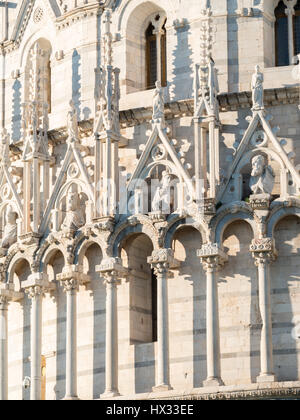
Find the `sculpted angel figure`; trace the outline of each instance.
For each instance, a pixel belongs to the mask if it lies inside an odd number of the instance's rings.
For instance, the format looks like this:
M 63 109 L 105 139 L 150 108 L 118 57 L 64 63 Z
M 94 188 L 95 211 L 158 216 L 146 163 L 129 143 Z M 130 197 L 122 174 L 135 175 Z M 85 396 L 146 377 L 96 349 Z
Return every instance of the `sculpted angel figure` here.
M 13 209 L 11 206 L 8 206 L 6 211 L 5 220 L 5 225 L 2 238 L 1 244 L 1 248 L 7 249 L 13 244 L 17 241 L 17 221 L 18 215 Z
M 84 225 L 84 220 L 82 216 L 82 212 L 81 212 L 79 196 L 77 192 L 68 191 L 66 198 L 66 216 L 62 225 L 62 230 L 68 230 L 75 231 L 79 229 L 80 227 Z
M 162 174 L 162 179 L 160 183 L 161 184 L 157 189 L 154 196 L 152 203 L 152 211 L 155 212 L 168 212 L 168 211 L 170 207 L 170 189 L 171 177 L 168 171 L 164 171 Z
M 250 187 L 254 195 L 255 194 L 271 194 L 273 190 L 275 179 L 275 175 L 273 170 L 271 166 L 267 165 L 265 157 L 262 155 L 256 155 L 252 160 L 252 171 L 250 181 Z
M 255 68 L 255 72 L 252 77 L 252 81 L 251 85 L 252 91 L 253 110 L 258 110 L 263 108 L 264 106 L 264 87 L 263 89 L 264 76 L 262 72 L 260 71 L 260 67 L 257 65 Z
M 78 123 L 77 112 L 73 101 L 72 99 L 69 103 L 69 110 L 67 116 L 67 126 L 68 136 L 70 140 L 70 141 L 78 139 L 79 135 L 78 127 Z
M 161 86 L 161 82 L 157 81 L 155 85 L 156 85 L 156 88 L 154 92 L 153 105 L 153 120 L 163 119 L 164 117 L 164 99 L 163 90 Z

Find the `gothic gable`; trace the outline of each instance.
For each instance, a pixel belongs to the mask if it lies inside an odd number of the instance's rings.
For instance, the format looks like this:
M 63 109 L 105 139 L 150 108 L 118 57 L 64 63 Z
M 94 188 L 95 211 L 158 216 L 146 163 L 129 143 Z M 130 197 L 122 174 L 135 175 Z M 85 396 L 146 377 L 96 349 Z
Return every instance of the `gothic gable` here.
M 23 0 L 18 7 L 17 12 L 17 19 L 11 36 L 11 40 L 20 44 L 26 30 L 30 21 L 33 21 L 36 25 L 41 24 L 45 19 L 49 20 L 53 20 L 60 15 L 59 9 L 56 0 L 34 0 L 26 1 L 28 0 Z

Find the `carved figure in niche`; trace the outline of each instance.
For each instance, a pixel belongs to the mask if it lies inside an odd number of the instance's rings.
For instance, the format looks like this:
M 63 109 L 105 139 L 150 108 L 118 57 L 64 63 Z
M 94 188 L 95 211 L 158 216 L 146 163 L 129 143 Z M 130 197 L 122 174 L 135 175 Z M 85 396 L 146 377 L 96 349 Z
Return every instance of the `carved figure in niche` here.
M 75 231 L 79 229 L 79 228 L 85 224 L 84 219 L 82 215 L 80 203 L 79 194 L 76 192 L 70 191 L 67 193 L 66 200 L 66 216 L 62 225 L 62 230 L 71 231 Z
M 252 171 L 250 181 L 250 187 L 254 195 L 261 194 L 270 194 L 272 193 L 275 181 L 275 175 L 273 170 L 271 166 L 267 165 L 265 157 L 262 155 L 256 155 L 252 160 Z
M 255 68 L 255 72 L 252 77 L 252 81 L 251 85 L 252 91 L 253 110 L 258 110 L 263 108 L 264 106 L 264 86 L 263 88 L 264 77 L 263 73 L 260 71 L 260 67 L 257 65 Z
M 11 206 L 8 206 L 6 211 L 5 220 L 5 225 L 2 238 L 1 244 L 1 248 L 3 249 L 7 249 L 13 244 L 17 241 L 17 221 L 18 215 L 13 209 Z
M 67 125 L 68 137 L 70 141 L 78 139 L 79 137 L 78 123 L 77 112 L 73 101 L 72 99 L 69 103 L 69 110 L 67 116 Z
M 163 90 L 161 86 L 161 82 L 157 81 L 155 85 L 156 85 L 156 88 L 154 92 L 153 105 L 153 121 L 157 120 L 165 118 L 164 117 L 164 99 Z
M 165 170 L 162 174 L 162 179 L 160 183 L 161 184 L 157 189 L 154 196 L 152 203 L 152 212 L 161 212 L 166 213 L 169 211 L 170 207 L 170 189 L 171 177 L 169 172 Z

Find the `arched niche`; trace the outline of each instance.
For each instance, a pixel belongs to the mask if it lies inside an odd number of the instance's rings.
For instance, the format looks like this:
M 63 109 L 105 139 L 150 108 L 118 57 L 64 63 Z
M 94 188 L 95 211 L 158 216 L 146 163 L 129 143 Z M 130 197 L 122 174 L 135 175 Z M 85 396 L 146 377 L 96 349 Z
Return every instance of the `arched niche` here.
M 260 335 L 261 321 L 258 303 L 258 294 L 257 271 L 250 252 L 250 247 L 253 237 L 253 232 L 250 224 L 242 220 L 234 220 L 226 225 L 222 239 L 222 246 L 228 257 L 228 261 L 220 271 L 218 281 L 219 305 L 221 364 L 222 378 L 226 386 L 238 383 L 249 384 L 255 381 L 259 371 L 259 363 Z
M 184 370 L 184 374 L 178 370 L 177 364 L 171 364 L 170 370 L 171 382 L 174 387 L 181 387 L 183 382 L 187 387 L 200 387 L 205 379 L 206 371 L 206 361 L 201 357 L 197 356 L 206 354 L 206 339 L 205 335 L 206 315 L 206 276 L 201 264 L 200 258 L 197 255 L 197 250 L 201 248 L 203 242 L 201 234 L 195 227 L 187 225 L 181 225 L 175 230 L 172 240 L 172 246 L 176 260 L 180 261 L 180 267 L 172 271 L 172 275 L 168 280 L 169 318 L 170 340 L 170 359 L 176 359 L 179 350 L 182 358 L 189 358 L 192 353 L 194 356 L 193 361 L 185 365 Z M 182 334 L 184 334 L 184 345 L 183 338 Z
M 17 258 L 11 265 L 9 269 L 9 274 L 10 282 L 14 283 L 15 289 L 16 291 L 20 291 L 22 288 L 22 283 L 27 280 L 31 274 L 31 270 L 29 262 L 26 259 L 22 258 Z
M 274 367 L 276 378 L 280 381 L 297 381 L 300 377 L 300 370 L 299 339 L 295 332 L 299 331 L 300 319 L 299 313 L 297 309 L 300 301 L 300 296 L 299 292 L 300 280 L 300 218 L 295 214 L 286 215 L 280 218 L 274 227 L 274 236 L 276 249 L 278 253 L 277 259 L 270 266 L 270 273 L 272 300 L 272 317 L 273 327 L 272 332 Z
M 288 171 L 279 155 L 272 150 L 266 147 L 259 148 L 256 148 L 249 151 L 242 157 L 235 170 L 229 185 L 228 185 L 226 193 L 226 202 L 246 200 L 252 194 L 251 189 L 249 184 L 252 170 L 252 160 L 255 156 L 260 155 L 264 156 L 268 165 L 271 166 L 276 175 L 275 182 L 272 194 L 275 198 L 279 197 L 284 197 L 287 195 L 293 195 L 295 186 L 288 174 Z
M 137 5 L 134 9 L 130 8 L 124 17 L 122 24 L 122 31 L 125 39 L 126 65 L 125 75 L 126 87 L 126 94 L 131 93 L 147 89 L 147 37 L 146 37 L 149 24 L 158 16 L 165 21 L 166 19 L 166 13 L 161 6 L 160 2 L 145 1 Z
M 148 343 L 156 340 L 157 336 L 156 330 L 157 328 L 157 320 L 155 316 L 156 310 L 156 279 L 153 271 L 147 261 L 147 258 L 151 256 L 153 249 L 153 245 L 151 240 L 146 234 L 140 233 L 128 235 L 122 242 L 121 247 L 121 256 L 124 267 L 130 268 L 132 274 L 129 286 L 130 325 L 130 341 L 132 344 L 139 343 Z
M 68 211 L 68 207 L 67 202 L 68 194 L 73 194 L 75 198 L 74 210 L 71 210 L 77 220 L 77 223 L 82 226 L 86 223 L 87 219 L 86 204 L 89 199 L 88 193 L 85 184 L 81 180 L 77 179 L 76 181 L 70 181 L 63 185 L 58 194 L 56 199 L 54 208 L 52 212 L 51 228 L 56 232 L 60 230 L 66 218 Z M 91 215 L 89 211 L 88 215 L 90 220 Z

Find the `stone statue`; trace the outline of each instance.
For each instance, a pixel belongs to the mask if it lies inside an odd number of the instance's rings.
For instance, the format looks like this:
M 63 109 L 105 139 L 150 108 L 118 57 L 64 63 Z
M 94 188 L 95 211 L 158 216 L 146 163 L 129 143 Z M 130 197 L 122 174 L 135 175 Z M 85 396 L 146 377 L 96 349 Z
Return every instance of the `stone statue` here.
M 153 105 L 153 120 L 155 121 L 164 119 L 164 99 L 163 90 L 161 86 L 161 82 L 157 81 L 155 85 L 156 85 L 156 88 L 154 92 Z
M 157 189 L 154 196 L 152 203 L 152 212 L 157 213 L 155 212 L 159 212 L 168 213 L 170 209 L 170 189 L 171 177 L 168 171 L 163 171 L 162 176 L 161 184 Z
M 262 72 L 260 72 L 260 67 L 257 65 L 255 68 L 255 72 L 252 77 L 252 81 L 251 85 L 252 91 L 253 110 L 259 110 L 263 108 L 264 108 L 264 87 L 263 89 L 264 76 Z
M 68 137 L 70 141 L 74 140 L 72 141 L 79 139 L 78 122 L 77 112 L 73 101 L 72 99 L 69 103 L 70 108 L 69 109 L 67 116 L 67 125 Z
M 1 244 L 1 248 L 3 249 L 7 249 L 13 244 L 17 241 L 17 221 L 18 215 L 13 209 L 11 206 L 8 206 L 6 211 L 5 220 L 5 225 L 2 238 Z
M 254 195 L 261 194 L 271 194 L 273 190 L 275 179 L 275 175 L 273 170 L 271 166 L 267 165 L 264 155 L 256 155 L 252 160 L 252 171 L 250 181 L 250 187 Z
M 84 225 L 84 220 L 82 216 L 82 212 L 81 212 L 79 196 L 77 192 L 68 191 L 66 198 L 66 216 L 62 225 L 62 230 L 69 231 L 75 231 L 79 229 L 80 227 Z

